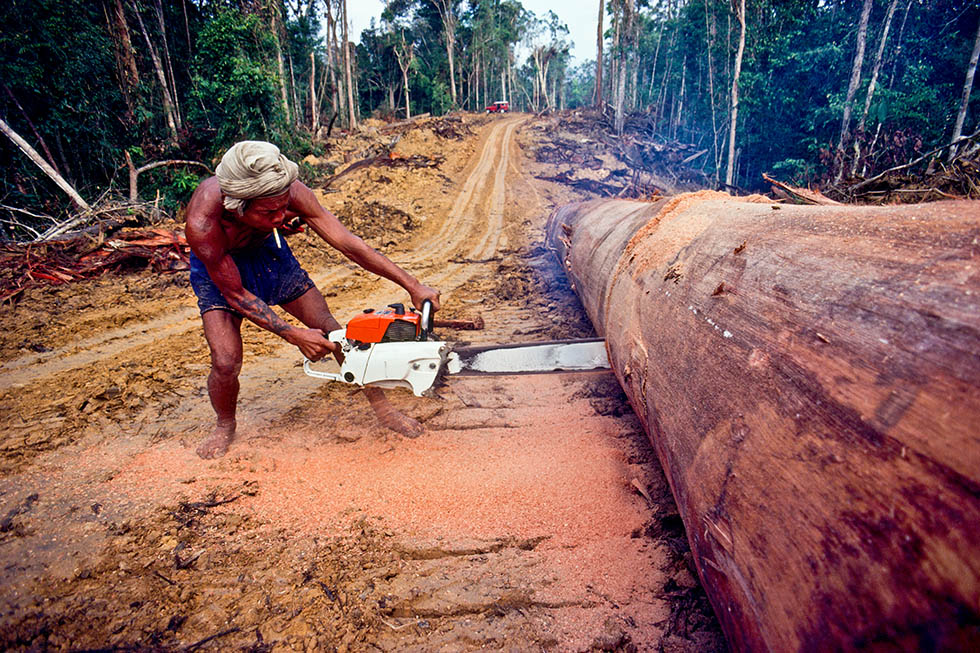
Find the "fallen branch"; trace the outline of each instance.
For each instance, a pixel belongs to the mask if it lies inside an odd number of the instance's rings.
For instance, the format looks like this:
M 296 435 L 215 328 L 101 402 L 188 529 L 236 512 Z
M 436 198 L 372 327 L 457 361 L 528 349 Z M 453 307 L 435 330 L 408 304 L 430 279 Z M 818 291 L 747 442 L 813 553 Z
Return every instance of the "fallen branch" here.
M 88 210 L 90 206 L 65 179 L 49 164 L 21 137 L 4 121 L 0 118 L 0 130 L 36 165 L 69 196 L 73 203 L 81 209 Z
M 818 191 L 813 191 L 806 189 L 793 187 L 770 177 L 767 173 L 762 174 L 763 179 L 785 193 L 791 201 L 798 204 L 811 205 L 841 205 L 841 203 L 826 197 Z
M 200 162 L 188 160 L 168 160 L 155 162 L 136 168 L 132 160 L 130 153 L 126 150 L 125 155 L 126 162 L 129 170 L 129 197 L 131 202 L 138 202 L 138 175 L 149 170 L 164 166 L 177 165 L 182 165 L 195 166 L 203 168 L 210 174 L 212 173 L 211 169 L 205 164 Z
M 351 164 L 341 172 L 330 177 L 323 182 L 323 187 L 326 188 L 334 184 L 339 180 L 358 169 L 374 166 L 391 167 L 406 167 L 417 168 L 436 167 L 444 161 L 441 157 L 429 158 L 419 155 L 408 157 L 401 156 L 395 153 L 390 153 L 383 155 L 362 159 Z

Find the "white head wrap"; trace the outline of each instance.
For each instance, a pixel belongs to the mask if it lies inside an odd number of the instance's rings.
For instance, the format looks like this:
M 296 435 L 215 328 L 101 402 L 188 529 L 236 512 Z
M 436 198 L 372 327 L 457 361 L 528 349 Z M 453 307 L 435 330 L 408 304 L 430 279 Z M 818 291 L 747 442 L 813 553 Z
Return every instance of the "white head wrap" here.
M 243 141 L 237 143 L 226 152 L 216 169 L 216 173 L 223 196 L 223 203 L 226 209 L 241 214 L 248 199 L 279 195 L 284 191 L 298 178 L 298 165 L 281 154 L 279 148 L 270 143 L 261 141 Z

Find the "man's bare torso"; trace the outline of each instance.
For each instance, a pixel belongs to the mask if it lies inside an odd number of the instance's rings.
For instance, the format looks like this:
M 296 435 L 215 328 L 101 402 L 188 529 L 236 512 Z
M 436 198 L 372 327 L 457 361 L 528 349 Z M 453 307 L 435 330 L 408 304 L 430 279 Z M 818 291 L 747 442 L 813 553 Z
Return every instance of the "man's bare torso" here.
M 187 219 L 187 230 L 190 243 L 196 252 L 195 243 L 204 244 L 225 252 L 235 252 L 255 246 L 264 241 L 276 227 L 281 227 L 283 223 L 300 214 L 290 208 L 291 199 L 280 202 L 270 201 L 270 210 L 259 215 L 260 220 L 252 220 L 255 224 L 247 224 L 246 218 L 224 208 L 221 191 L 216 176 L 203 181 L 195 192 L 188 206 Z M 283 204 L 284 211 L 280 210 L 279 204 Z

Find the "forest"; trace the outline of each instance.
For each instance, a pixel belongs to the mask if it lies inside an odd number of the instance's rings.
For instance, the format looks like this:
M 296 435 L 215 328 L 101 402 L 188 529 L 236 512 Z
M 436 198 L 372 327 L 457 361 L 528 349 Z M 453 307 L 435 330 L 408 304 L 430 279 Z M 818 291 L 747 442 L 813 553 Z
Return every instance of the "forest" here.
M 694 162 L 718 187 L 736 191 L 764 188 L 763 172 L 801 186 L 867 178 L 916 161 L 933 166 L 977 149 L 980 108 L 973 82 L 980 48 L 980 5 L 968 0 L 602 0 L 596 5 L 596 59 L 572 66 L 568 28 L 554 12 L 536 16 L 517 0 L 390 0 L 380 21 L 358 35 L 350 33 L 345 0 L 11 0 L 0 9 L 0 96 L 3 238 L 26 241 L 50 234 L 70 214 L 105 201 L 152 201 L 164 211 L 175 212 L 229 144 L 242 139 L 269 139 L 296 159 L 321 152 L 334 129 L 356 129 L 364 119 L 403 120 L 419 115 L 482 110 L 486 104 L 503 99 L 516 111 L 540 112 L 592 107 L 621 134 L 628 118 L 641 121 L 647 138 L 692 143 L 701 154 Z

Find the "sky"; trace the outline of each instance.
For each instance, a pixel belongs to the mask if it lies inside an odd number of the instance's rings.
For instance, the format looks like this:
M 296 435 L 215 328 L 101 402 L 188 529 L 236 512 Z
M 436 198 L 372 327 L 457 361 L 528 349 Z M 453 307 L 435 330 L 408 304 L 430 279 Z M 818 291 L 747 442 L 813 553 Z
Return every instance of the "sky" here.
M 539 17 L 545 17 L 549 9 L 555 12 L 568 27 L 570 32 L 569 37 L 574 43 L 571 53 L 573 58 L 572 65 L 578 65 L 587 60 L 594 60 L 596 52 L 596 34 L 598 10 L 598 3 L 594 0 L 565 0 L 561 3 L 545 0 L 521 0 L 522 5 Z M 380 22 L 380 16 L 384 8 L 384 2 L 380 0 L 352 0 L 347 3 L 352 25 L 352 41 L 359 41 L 361 31 L 369 27 L 371 18 L 375 18 L 376 22 Z

